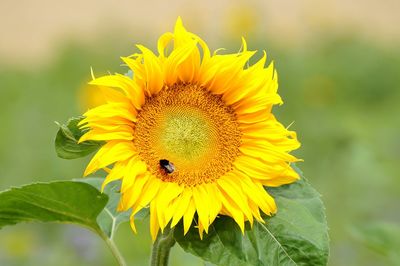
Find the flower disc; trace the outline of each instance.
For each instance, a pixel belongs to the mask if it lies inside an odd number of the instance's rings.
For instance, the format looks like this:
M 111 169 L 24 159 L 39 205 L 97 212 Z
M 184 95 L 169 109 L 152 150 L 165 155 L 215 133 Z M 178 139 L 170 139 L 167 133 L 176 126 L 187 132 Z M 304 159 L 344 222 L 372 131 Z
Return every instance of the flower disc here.
M 239 153 L 240 140 L 241 134 L 232 108 L 226 106 L 219 96 L 213 95 L 206 90 L 195 85 L 177 84 L 169 88 L 165 88 L 158 94 L 148 99 L 138 114 L 137 121 L 133 138 L 133 142 L 140 156 L 147 164 L 151 172 L 161 180 L 189 186 L 212 182 L 230 170 L 233 162 Z M 160 162 L 163 158 L 175 164 L 176 170 L 172 173 L 167 174 L 160 170 Z

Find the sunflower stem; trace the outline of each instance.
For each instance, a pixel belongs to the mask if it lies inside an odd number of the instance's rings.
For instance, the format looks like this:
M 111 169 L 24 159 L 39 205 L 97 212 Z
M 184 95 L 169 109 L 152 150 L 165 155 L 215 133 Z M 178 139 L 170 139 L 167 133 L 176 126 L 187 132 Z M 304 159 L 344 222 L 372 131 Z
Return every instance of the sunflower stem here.
M 100 232 L 100 235 L 106 243 L 107 245 L 111 251 L 119 266 L 127 266 L 126 262 L 118 248 L 112 239 L 108 238 L 104 233 Z
M 175 240 L 173 236 L 173 233 L 174 229 L 166 228 L 165 229 L 163 233 L 159 233 L 156 240 L 153 245 L 150 266 L 167 266 L 168 264 L 170 249 L 174 246 L 175 242 Z

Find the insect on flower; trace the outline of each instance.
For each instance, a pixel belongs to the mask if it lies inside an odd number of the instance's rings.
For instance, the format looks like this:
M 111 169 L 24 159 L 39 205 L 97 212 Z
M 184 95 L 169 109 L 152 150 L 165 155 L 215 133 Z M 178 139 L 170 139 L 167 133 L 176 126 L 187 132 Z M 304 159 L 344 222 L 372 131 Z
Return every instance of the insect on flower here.
M 175 171 L 175 167 L 173 163 L 165 159 L 161 159 L 160 162 L 160 169 L 162 172 L 162 173 L 166 174 L 170 174 L 174 172 Z

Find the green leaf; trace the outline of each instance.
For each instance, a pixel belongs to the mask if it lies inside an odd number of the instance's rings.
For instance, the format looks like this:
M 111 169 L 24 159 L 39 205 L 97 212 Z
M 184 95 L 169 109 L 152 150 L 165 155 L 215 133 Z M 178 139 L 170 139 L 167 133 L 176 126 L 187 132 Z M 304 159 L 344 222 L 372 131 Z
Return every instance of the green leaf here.
M 117 208 L 120 197 L 119 188 L 119 182 L 113 182 L 108 185 L 104 188 L 104 193 L 108 195 L 109 199 L 108 203 L 100 214 L 97 218 L 97 222 L 104 233 L 112 240 L 114 234 L 118 227 L 121 223 L 129 221 L 131 212 L 129 211 L 121 212 L 117 212 Z M 76 179 L 76 181 L 83 182 L 91 185 L 101 191 L 101 186 L 104 180 L 103 178 L 94 178 L 90 178 Z M 149 216 L 149 212 L 148 207 L 140 211 L 135 215 L 135 219 L 139 220 L 145 218 Z
M 242 266 L 259 265 L 273 265 L 326 265 L 329 253 L 329 243 L 325 213 L 323 204 L 317 191 L 313 189 L 304 177 L 296 183 L 275 188 L 267 189 L 274 197 L 278 206 L 278 211 L 275 216 L 265 218 L 265 224 L 255 222 L 252 229 L 247 223 L 244 235 L 230 217 L 223 216 L 217 219 L 210 228 L 208 234 L 204 234 L 204 239 L 200 240 L 197 228 L 191 228 L 187 235 L 183 236 L 182 224 L 178 225 L 174 235 L 176 240 L 184 250 L 217 265 Z
M 78 144 L 78 141 L 83 134 L 87 131 L 79 129 L 78 124 L 84 117 L 70 118 L 65 126 L 57 123 L 60 127 L 57 133 L 55 141 L 55 147 L 57 155 L 61 158 L 66 159 L 73 159 L 83 157 L 97 150 L 104 143 L 97 141 L 86 141 Z
M 103 209 L 106 204 L 108 199 L 107 195 L 101 193 L 96 189 L 90 185 L 81 182 L 65 181 L 57 181 L 49 183 L 38 183 L 29 185 L 0 192 L 0 228 L 8 225 L 12 225 L 23 222 L 61 222 L 77 224 L 88 228 L 98 233 L 101 233 L 100 228 L 96 221 L 97 217 Z

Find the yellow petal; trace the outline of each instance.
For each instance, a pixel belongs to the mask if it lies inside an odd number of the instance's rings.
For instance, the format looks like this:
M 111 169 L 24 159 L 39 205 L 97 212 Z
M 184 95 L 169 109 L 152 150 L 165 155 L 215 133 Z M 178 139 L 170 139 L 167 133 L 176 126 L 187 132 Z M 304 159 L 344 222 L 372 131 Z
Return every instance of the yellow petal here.
M 138 176 L 143 175 L 147 173 L 147 166 L 138 156 L 134 156 L 129 162 L 125 169 L 124 176 L 121 186 L 121 192 L 124 193 L 131 187 L 134 185 L 135 181 Z
M 166 224 L 169 224 L 169 222 L 173 217 L 174 214 L 177 210 L 177 208 L 180 202 L 180 196 L 174 198 L 168 205 L 165 209 L 164 213 L 165 221 L 167 221 Z M 174 227 L 170 224 L 170 228 Z
M 273 104 L 283 104 L 282 100 L 277 93 L 278 85 L 277 74 L 275 70 L 273 70 L 273 64 L 271 64 L 267 69 L 263 69 L 258 79 L 253 78 L 256 82 L 253 86 L 246 88 L 248 95 L 237 98 L 234 104 L 232 100 L 234 110 L 238 115 L 242 114 L 258 112 L 262 110 L 269 110 Z M 263 76 L 270 77 L 273 72 L 271 79 L 262 79 L 265 77 Z
M 161 229 L 161 231 L 163 231 L 169 221 L 166 220 L 165 213 L 168 206 L 170 202 L 179 196 L 182 192 L 184 188 L 181 186 L 175 183 L 169 182 L 164 182 L 163 184 L 163 188 L 157 196 L 157 208 L 159 224 Z
M 182 193 L 179 198 L 179 204 L 178 204 L 171 223 L 171 227 L 175 226 L 180 220 L 183 216 L 188 208 L 190 201 L 192 198 L 192 190 L 190 189 L 185 189 Z
M 246 134 L 247 135 L 243 135 L 242 141 L 243 144 L 252 143 L 247 145 L 254 145 L 255 142 L 257 142 L 257 146 L 261 148 L 262 149 L 272 149 L 276 151 L 277 152 L 289 152 L 294 150 L 300 147 L 301 145 L 299 141 L 295 138 L 290 138 L 282 136 L 280 137 L 272 138 L 274 137 L 269 137 L 269 139 L 265 138 L 256 140 L 256 139 L 251 137 Z M 303 160 L 295 158 L 294 161 L 301 161 Z
M 252 223 L 252 216 L 251 211 L 248 205 L 247 198 L 244 194 L 240 186 L 234 182 L 231 181 L 233 180 L 229 177 L 233 174 L 229 174 L 227 175 L 222 177 L 217 180 L 217 181 L 220 191 L 224 191 L 230 198 L 241 210 L 245 215 L 250 222 Z
M 199 82 L 209 90 L 216 94 L 222 94 L 223 100 L 225 100 L 227 90 L 234 90 L 238 86 L 239 86 L 237 77 L 242 70 L 247 61 L 256 53 L 247 51 L 237 55 L 218 55 L 211 57 L 208 63 L 209 64 L 209 68 L 207 72 L 203 72 Z
M 266 180 L 274 178 L 278 174 L 284 172 L 288 165 L 282 164 L 267 164 L 264 162 L 254 158 L 247 156 L 240 156 L 233 163 L 234 167 L 243 172 L 247 174 L 252 178 Z
M 184 235 L 186 235 L 189 230 L 192 223 L 193 219 L 196 209 L 195 204 L 193 198 L 192 198 L 184 215 Z
M 269 119 L 271 115 L 270 111 L 268 110 L 260 110 L 260 111 L 252 113 L 237 115 L 237 121 L 241 124 L 252 124 L 262 122 Z
M 127 96 L 131 101 L 135 108 L 139 110 L 144 103 L 145 100 L 143 90 L 139 88 L 137 84 L 133 80 L 126 76 L 118 74 L 114 75 L 110 75 L 101 77 L 91 81 L 89 84 L 102 86 L 121 89 Z
M 154 201 L 153 200 L 150 204 L 150 231 L 153 243 L 156 240 L 158 233 L 160 227 L 159 226 L 157 214 L 156 207 L 156 202 Z
M 274 200 L 260 184 L 260 182 L 253 180 L 247 175 L 241 172 L 235 171 L 231 178 L 236 180 L 241 186 L 244 192 L 247 196 L 249 200 L 255 203 L 265 214 L 269 215 L 276 211 L 276 205 Z M 258 217 L 255 215 L 256 219 Z M 254 210 L 253 213 L 254 215 Z
M 198 227 L 200 239 L 203 240 L 203 236 L 204 230 L 205 229 L 202 223 L 200 222 L 202 221 L 198 221 Z
M 278 150 L 277 150 L 271 145 L 261 145 L 255 141 L 252 142 L 248 142 L 242 143 L 239 149 L 243 154 L 262 160 L 267 163 L 278 163 L 283 161 L 286 162 L 297 162 L 300 160 L 286 152 Z
M 106 117 L 107 113 L 104 113 L 103 116 L 98 115 L 94 115 L 88 116 L 82 119 L 78 124 L 81 130 L 82 129 L 98 128 L 99 129 L 112 130 L 113 127 L 128 126 L 133 126 L 133 121 L 136 121 L 136 113 L 133 117 L 134 120 L 129 120 L 123 117 L 118 116 L 114 116 Z
M 179 73 L 179 68 L 191 55 L 195 48 L 196 50 L 197 48 L 197 41 L 193 41 L 189 42 L 177 48 L 175 48 L 165 61 L 164 64 L 164 78 L 166 85 L 170 86 L 177 82 L 179 77 L 180 71 Z
M 123 178 L 125 172 L 125 168 L 127 165 L 129 161 L 130 160 L 125 160 L 127 161 L 122 161 L 116 162 L 114 166 L 105 179 L 102 185 L 101 190 L 103 192 L 106 185 L 116 180 Z
M 134 233 L 137 233 L 137 231 L 134 220 L 134 215 L 136 214 L 132 213 L 130 216 L 130 224 L 131 228 Z
M 236 78 L 238 81 L 238 86 L 228 90 L 224 95 L 224 99 L 227 104 L 231 105 L 243 99 L 259 94 L 272 77 L 273 70 L 269 68 L 264 69 L 263 67 L 265 63 L 266 58 L 266 54 L 264 52 L 264 57 L 252 66 L 246 69 L 241 71 L 240 75 Z
M 273 213 L 276 213 L 277 209 L 277 207 L 274 198 L 271 196 L 269 194 L 264 188 L 262 184 L 258 182 L 253 183 L 260 189 L 258 191 L 262 192 L 263 194 L 264 199 L 266 203 L 267 203 L 270 208 L 270 213 L 265 212 L 265 214 L 269 215 Z
M 158 46 L 157 44 L 159 55 L 160 55 L 160 59 L 162 60 L 167 56 L 165 53 L 165 51 L 167 47 L 171 42 L 172 41 L 174 36 L 173 35 L 171 32 L 167 32 L 160 36 L 160 37 L 158 40 Z
M 297 138 L 296 132 L 287 130 L 283 125 L 276 121 L 273 115 L 271 115 L 270 119 L 258 123 L 248 124 L 240 124 L 240 128 L 243 133 L 243 137 L 242 138 L 244 142 L 252 141 L 257 143 L 257 145 L 262 146 L 266 148 L 270 147 L 274 147 L 275 150 L 287 151 L 291 151 L 296 149 L 301 146 Z
M 190 53 L 187 57 L 177 68 L 179 80 L 180 80 L 186 83 L 190 83 L 197 78 L 200 66 L 200 53 L 198 48 L 196 46 Z M 174 49 L 177 49 L 186 45 L 190 45 L 193 43 L 198 44 L 198 39 L 194 35 L 186 31 L 180 18 L 178 18 L 175 25 L 174 34 Z
M 110 120 L 110 118 L 119 118 L 124 119 L 128 121 L 136 121 L 137 112 L 131 104 L 123 103 L 117 103 L 111 102 L 113 103 L 104 104 L 89 110 L 83 116 L 87 117 L 84 120 L 80 121 L 79 126 L 83 125 L 83 124 L 92 122 L 92 120 L 102 120 L 100 119 Z
M 203 225 L 206 232 L 208 232 L 209 222 L 209 207 L 211 204 L 209 201 L 209 197 L 208 193 L 203 185 L 198 185 L 193 188 L 193 197 L 196 208 L 199 218 L 199 219 Z
M 289 166 L 285 171 L 278 174 L 275 178 L 267 180 L 260 180 L 261 183 L 266 186 L 273 187 L 282 186 L 280 185 L 288 184 L 292 183 L 300 179 L 300 177 L 296 171 L 295 171 Z
M 102 121 L 106 123 L 87 123 L 81 126 L 80 125 L 80 129 L 92 129 L 99 130 L 107 132 L 115 132 L 113 131 L 120 132 L 129 132 L 129 133 L 133 132 L 133 128 L 134 124 L 135 123 L 126 121 L 125 123 L 118 124 L 114 124 L 113 119 L 109 119 L 112 120 L 112 121 Z
M 140 175 L 135 178 L 135 179 L 134 183 L 128 188 L 123 192 L 122 197 L 124 201 L 122 211 L 125 211 L 132 207 L 135 203 L 136 204 L 141 194 L 145 184 L 149 179 L 148 175 Z
M 253 215 L 256 219 L 258 222 L 265 223 L 261 216 L 259 209 L 259 207 L 253 200 L 249 199 L 249 206 L 251 210 Z
M 134 74 L 134 81 L 141 86 L 146 93 L 148 97 L 158 93 L 162 88 L 164 84 L 163 80 L 162 71 L 159 58 L 149 49 L 141 45 L 137 45 L 138 49 L 143 53 L 135 60 L 130 58 L 122 57 L 122 60 L 133 70 Z
M 191 41 L 192 39 L 191 37 L 185 28 L 184 29 L 183 23 L 181 17 L 178 17 L 175 24 L 174 31 L 173 36 L 174 34 L 174 47 L 176 48 L 185 45 L 186 43 Z
M 135 84 L 136 84 L 138 89 L 142 89 L 145 94 L 146 90 L 146 77 L 145 70 L 143 66 L 143 55 L 138 53 L 133 55 L 129 57 L 121 57 L 122 61 L 132 70 L 133 74 L 133 80 Z M 149 96 L 149 94 L 146 95 Z
M 86 176 L 117 161 L 123 161 L 135 155 L 136 153 L 134 149 L 133 143 L 129 141 L 110 141 L 101 147 L 94 157 L 92 159 L 87 167 L 85 171 L 84 176 Z
M 92 129 L 86 133 L 79 139 L 79 143 L 89 140 L 100 141 L 122 140 L 132 140 L 133 138 L 133 130 L 132 128 L 128 129 L 124 129 L 112 131 L 99 129 Z
M 238 115 L 257 112 L 270 109 L 271 106 L 277 104 L 282 104 L 282 100 L 279 95 L 275 93 L 276 94 L 263 95 L 259 95 L 242 101 L 238 104 L 232 105 L 235 111 Z
M 153 176 L 151 176 L 148 181 L 145 185 L 141 192 L 141 194 L 139 198 L 132 209 L 132 213 L 136 214 L 139 211 L 143 208 L 144 208 L 154 199 L 158 192 L 161 185 L 161 181 L 157 178 Z
M 221 199 L 223 207 L 225 208 L 229 215 L 230 216 L 232 217 L 239 226 L 243 234 L 244 232 L 244 216 L 242 211 L 232 199 L 223 191 L 221 191 Z
M 222 207 L 222 203 L 220 198 L 221 198 L 219 189 L 215 183 L 208 183 L 210 184 L 205 184 L 205 187 L 207 191 L 210 198 L 209 202 L 211 203 L 209 207 L 209 223 L 212 224 L 215 219 L 220 212 Z

